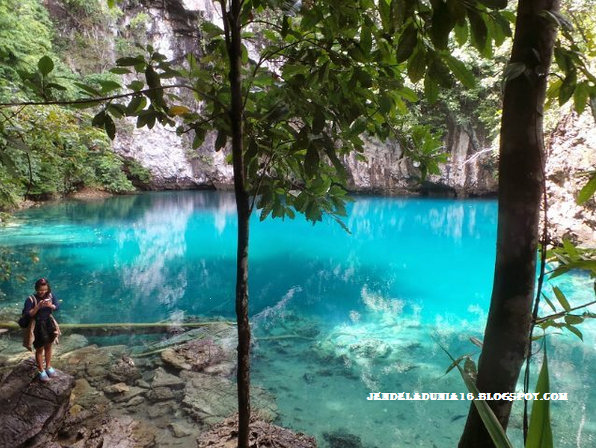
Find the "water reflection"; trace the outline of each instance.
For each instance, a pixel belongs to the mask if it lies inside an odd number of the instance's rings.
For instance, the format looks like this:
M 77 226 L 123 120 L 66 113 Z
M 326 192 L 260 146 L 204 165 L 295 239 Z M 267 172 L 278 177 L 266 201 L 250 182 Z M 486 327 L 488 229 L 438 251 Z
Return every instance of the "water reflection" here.
M 121 320 L 161 320 L 178 313 L 233 316 L 236 226 L 234 197 L 232 193 L 196 192 L 166 192 L 111 198 L 107 200 L 86 202 L 65 202 L 20 213 L 18 219 L 20 226 L 0 231 L 0 243 L 12 245 L 19 252 L 37 251 L 42 261 L 38 266 L 27 265 L 25 274 L 32 278 L 42 273 L 51 278 L 66 300 L 62 311 L 67 320 L 95 322 Z M 345 221 L 353 233 L 348 234 L 332 221 L 326 221 L 314 227 L 301 218 L 291 221 L 253 219 L 250 257 L 251 313 L 256 314 L 282 301 L 291 288 L 296 288 L 294 306 L 312 315 L 324 313 L 328 319 L 339 322 L 349 321 L 351 312 L 370 313 L 370 303 L 362 302 L 362 297 L 372 294 L 386 300 L 398 300 L 408 314 L 418 307 L 430 315 L 451 308 L 453 312 L 466 311 L 468 304 L 485 304 L 488 298 L 492 267 L 494 228 L 496 209 L 494 202 L 404 199 L 358 197 Z M 1 287 L 16 298 L 27 294 L 28 286 L 10 283 Z M 468 278 L 466 269 L 474 269 L 475 279 Z

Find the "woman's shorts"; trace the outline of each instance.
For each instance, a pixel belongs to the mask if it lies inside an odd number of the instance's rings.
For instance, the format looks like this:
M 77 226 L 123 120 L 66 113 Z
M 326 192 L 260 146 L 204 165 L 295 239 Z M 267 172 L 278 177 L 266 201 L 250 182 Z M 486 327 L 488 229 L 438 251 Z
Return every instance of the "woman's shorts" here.
M 53 318 L 49 317 L 47 318 L 36 322 L 34 330 L 34 337 L 33 346 L 37 349 L 54 342 L 57 334 L 56 327 Z

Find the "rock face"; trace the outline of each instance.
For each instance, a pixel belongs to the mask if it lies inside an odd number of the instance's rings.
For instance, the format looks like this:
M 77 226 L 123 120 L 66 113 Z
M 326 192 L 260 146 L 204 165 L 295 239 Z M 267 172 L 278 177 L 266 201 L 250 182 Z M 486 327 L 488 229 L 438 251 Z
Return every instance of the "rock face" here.
M 589 178 L 579 174 L 583 172 L 595 170 L 596 164 L 596 125 L 593 117 L 587 112 L 578 118 L 574 113 L 563 118 L 552 133 L 548 142 L 548 156 L 546 169 L 548 200 L 548 219 L 551 224 L 551 237 L 559 241 L 564 237 L 580 243 L 585 247 L 596 247 L 596 204 L 594 197 L 582 206 L 576 204 L 577 195 Z
M 0 387 L 0 447 L 13 448 L 26 447 L 30 448 L 41 447 L 46 447 L 58 429 L 69 407 L 69 398 L 75 384 L 74 377 L 60 372 L 47 383 L 42 383 L 37 380 L 30 382 L 36 371 L 35 363 L 31 360 L 26 360 L 19 364 L 5 379 Z
M 151 171 L 153 179 L 150 187 L 157 190 L 211 188 L 232 184 L 232 167 L 225 162 L 225 151 L 214 152 L 215 134 L 208 135 L 203 145 L 196 150 L 192 150 L 189 136 L 179 137 L 171 127 L 165 128 L 158 124 L 151 130 L 146 128 L 136 129 L 134 120 L 129 120 L 129 126 L 119 126 L 119 131 L 113 145 L 114 150 L 125 157 L 134 159 Z M 125 13 L 124 20 L 120 26 L 124 28 L 137 13 L 142 12 L 149 16 L 146 26 L 148 43 L 170 60 L 182 61 L 188 53 L 200 54 L 200 42 L 199 25 L 202 20 L 217 21 L 217 15 L 213 2 L 202 0 L 146 0 L 139 2 L 128 2 L 122 6 Z M 179 90 L 171 92 L 192 101 L 187 91 Z
M 354 191 L 369 193 L 394 194 L 425 194 L 463 197 L 472 196 L 487 196 L 496 194 L 498 184 L 495 175 L 496 167 L 493 159 L 492 148 L 483 146 L 473 130 L 467 130 L 459 126 L 451 125 L 445 139 L 445 150 L 448 155 L 448 161 L 440 166 L 441 174 L 432 175 L 423 183 L 419 183 L 420 171 L 405 155 L 403 150 L 398 143 L 390 141 L 383 143 L 369 139 L 366 143 L 364 153 L 366 161 L 359 161 L 355 154 L 344 159 L 350 178 L 349 188 Z

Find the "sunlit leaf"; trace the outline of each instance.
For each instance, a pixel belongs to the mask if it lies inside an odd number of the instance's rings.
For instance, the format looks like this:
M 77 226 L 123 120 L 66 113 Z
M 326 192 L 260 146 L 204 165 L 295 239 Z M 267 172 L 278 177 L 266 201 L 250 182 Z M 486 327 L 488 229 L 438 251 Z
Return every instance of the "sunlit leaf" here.
M 584 186 L 580 191 L 577 198 L 577 202 L 580 206 L 585 203 L 595 195 L 596 191 L 596 174 L 594 174 Z
M 555 295 L 557 299 L 565 311 L 570 311 L 571 307 L 564 294 L 560 289 L 558 286 L 553 286 L 552 288 Z
M 532 409 L 526 444 L 526 448 L 553 448 L 553 440 L 550 415 L 550 401 L 541 399 L 545 393 L 550 393 L 548 363 L 547 352 L 545 343 L 543 361 L 536 387 L 536 391 L 539 395 L 539 399 L 533 401 Z

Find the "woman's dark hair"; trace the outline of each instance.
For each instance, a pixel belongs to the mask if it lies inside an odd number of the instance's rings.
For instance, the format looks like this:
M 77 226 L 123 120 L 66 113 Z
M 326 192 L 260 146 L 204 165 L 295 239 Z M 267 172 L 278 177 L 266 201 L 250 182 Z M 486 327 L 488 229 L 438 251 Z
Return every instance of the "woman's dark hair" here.
M 47 279 L 43 278 L 39 278 L 35 283 L 35 290 L 38 291 L 41 286 L 47 286 L 48 288 L 48 292 L 51 292 L 51 288 L 50 284 Z

